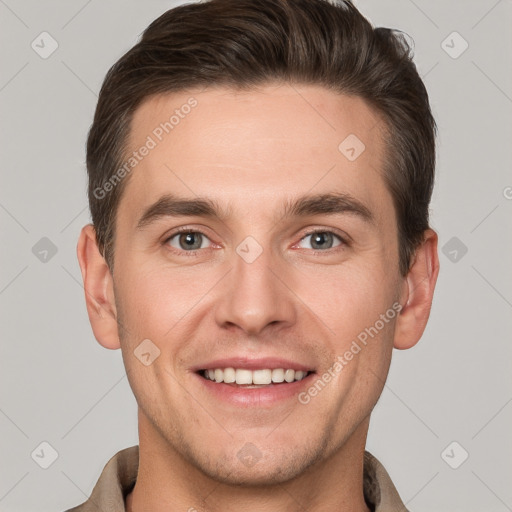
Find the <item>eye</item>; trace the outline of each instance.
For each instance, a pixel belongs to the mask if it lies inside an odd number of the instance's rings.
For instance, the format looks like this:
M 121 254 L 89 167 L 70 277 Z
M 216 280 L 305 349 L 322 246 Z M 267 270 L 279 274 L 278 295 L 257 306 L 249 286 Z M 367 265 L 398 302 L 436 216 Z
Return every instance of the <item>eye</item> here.
M 180 232 L 173 235 L 165 241 L 173 248 L 190 252 L 191 251 L 202 249 L 206 248 L 211 241 L 203 233 L 196 231 L 188 231 L 184 232 Z
M 310 233 L 301 239 L 298 246 L 302 248 L 310 248 L 314 250 L 323 250 L 330 249 L 337 246 L 341 245 L 344 241 L 338 236 L 331 232 L 327 231 L 316 231 L 311 233 Z M 303 242 L 309 243 L 310 247 L 304 247 Z

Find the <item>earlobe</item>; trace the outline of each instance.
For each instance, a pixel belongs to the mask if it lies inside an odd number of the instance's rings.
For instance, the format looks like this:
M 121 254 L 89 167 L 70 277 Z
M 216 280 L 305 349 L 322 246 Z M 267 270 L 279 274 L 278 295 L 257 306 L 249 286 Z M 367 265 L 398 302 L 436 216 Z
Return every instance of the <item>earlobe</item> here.
M 96 340 L 104 347 L 110 349 L 116 349 L 120 348 L 117 319 L 113 288 L 113 278 L 107 264 L 98 247 L 95 230 L 91 223 L 82 228 L 77 246 L 77 255 L 81 270 L 84 285 L 86 305 L 90 322 Z
M 437 250 L 438 237 L 435 231 L 428 229 L 424 235 L 424 240 L 416 251 L 414 261 L 407 275 L 404 279 L 401 299 L 402 309 L 395 325 L 394 347 L 398 349 L 408 349 L 415 345 L 421 337 L 425 329 L 430 313 L 434 291 L 439 271 L 439 260 Z

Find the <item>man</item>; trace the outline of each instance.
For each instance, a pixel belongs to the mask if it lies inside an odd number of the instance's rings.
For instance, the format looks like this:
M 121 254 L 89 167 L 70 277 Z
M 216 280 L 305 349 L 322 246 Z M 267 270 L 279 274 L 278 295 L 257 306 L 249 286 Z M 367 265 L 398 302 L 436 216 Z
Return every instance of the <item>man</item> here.
M 385 468 L 365 450 L 370 415 L 384 387 L 393 348 L 408 349 L 419 341 L 428 319 L 438 272 L 437 235 L 428 225 L 428 208 L 434 180 L 436 126 L 430 110 L 427 93 L 410 56 L 406 40 L 389 29 L 375 28 L 348 2 L 316 0 L 215 0 L 176 7 L 149 25 L 140 42 L 113 66 L 103 84 L 86 151 L 92 224 L 83 228 L 77 248 L 89 316 L 96 340 L 107 349 L 121 349 L 127 375 L 138 404 L 139 445 L 119 452 L 107 464 L 88 501 L 72 511 L 299 511 L 406 511 Z

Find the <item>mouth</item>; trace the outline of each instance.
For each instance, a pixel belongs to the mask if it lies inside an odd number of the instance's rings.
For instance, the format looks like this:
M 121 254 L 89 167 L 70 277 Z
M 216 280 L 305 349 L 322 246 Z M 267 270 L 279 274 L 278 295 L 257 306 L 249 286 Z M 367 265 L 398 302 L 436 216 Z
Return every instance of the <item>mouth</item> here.
M 251 358 L 244 354 L 240 354 L 226 358 L 204 361 L 189 369 L 195 377 L 194 381 L 198 388 L 198 396 L 204 395 L 209 400 L 213 400 L 221 406 L 235 407 L 238 411 L 241 408 L 253 408 L 273 410 L 280 405 L 298 403 L 298 395 L 313 383 L 317 373 L 316 369 L 307 363 L 275 356 L 261 356 L 257 358 Z
M 301 381 L 315 372 L 311 370 L 302 370 L 290 368 L 265 368 L 252 370 L 245 368 L 238 368 L 228 367 L 226 368 L 216 368 L 202 369 L 197 372 L 200 376 L 209 381 L 219 384 L 224 384 L 238 388 L 262 388 L 275 385 L 285 385 Z

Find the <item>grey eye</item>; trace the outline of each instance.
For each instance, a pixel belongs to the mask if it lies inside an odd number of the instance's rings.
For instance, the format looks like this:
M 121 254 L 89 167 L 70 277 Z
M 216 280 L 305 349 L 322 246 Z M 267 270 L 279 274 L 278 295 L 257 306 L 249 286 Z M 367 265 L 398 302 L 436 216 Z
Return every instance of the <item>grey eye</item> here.
M 302 239 L 299 245 L 302 248 L 311 248 L 315 250 L 329 249 L 341 244 L 341 239 L 336 235 L 330 232 L 326 231 L 317 231 L 309 234 Z M 310 247 L 303 247 L 302 242 L 309 240 Z M 334 243 L 337 239 L 338 243 Z
M 188 251 L 201 249 L 207 247 L 209 240 L 206 236 L 201 233 L 197 232 L 187 232 L 183 233 L 178 233 L 171 237 L 170 237 L 168 241 L 171 246 L 177 249 Z

